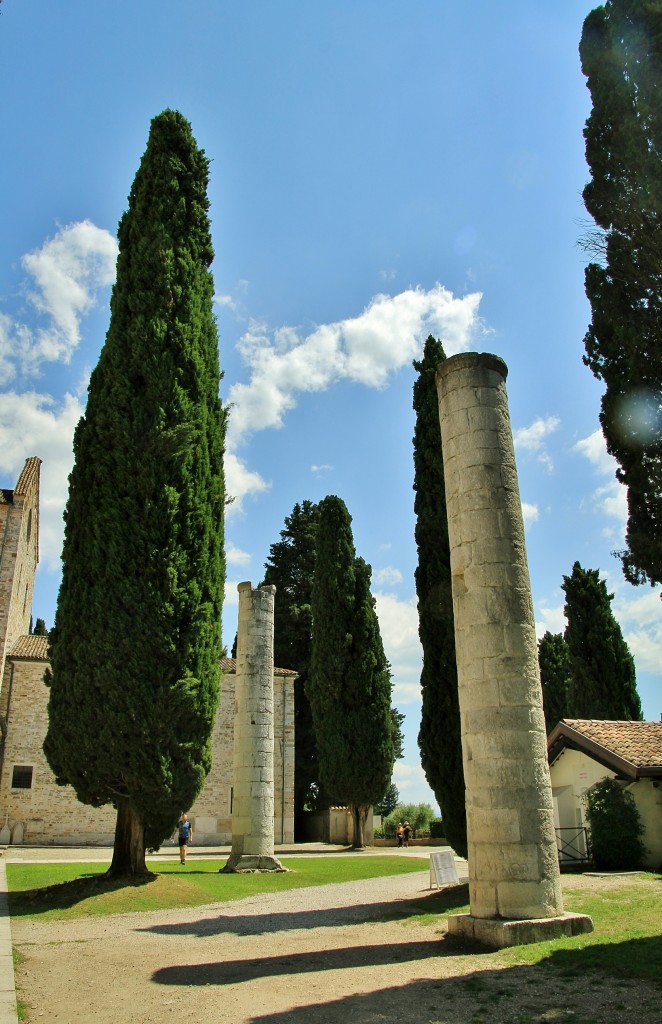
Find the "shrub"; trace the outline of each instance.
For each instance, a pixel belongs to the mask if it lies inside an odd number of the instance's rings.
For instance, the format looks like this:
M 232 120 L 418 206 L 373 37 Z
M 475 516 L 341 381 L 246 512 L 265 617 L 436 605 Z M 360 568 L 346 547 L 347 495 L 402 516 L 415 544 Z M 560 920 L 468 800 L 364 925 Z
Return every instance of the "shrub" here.
M 431 838 L 445 838 L 445 830 L 442 818 L 435 818 L 430 821 L 430 834 Z
M 435 818 L 435 813 L 430 805 L 426 803 L 419 804 L 398 804 L 388 817 L 384 819 L 383 824 L 384 833 L 389 838 L 394 837 L 396 828 L 399 821 L 409 821 L 416 835 L 429 834 L 429 823 Z
M 646 851 L 642 838 L 644 829 L 632 794 L 613 779 L 604 779 L 591 788 L 585 795 L 586 815 L 589 827 L 589 846 L 594 867 L 603 870 L 634 870 L 642 867 Z

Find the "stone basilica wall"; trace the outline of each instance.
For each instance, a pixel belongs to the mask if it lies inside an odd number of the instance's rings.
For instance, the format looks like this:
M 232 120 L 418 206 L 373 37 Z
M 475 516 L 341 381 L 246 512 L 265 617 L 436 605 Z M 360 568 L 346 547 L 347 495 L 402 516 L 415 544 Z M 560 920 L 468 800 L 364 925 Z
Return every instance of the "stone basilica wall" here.
M 72 845 L 80 844 L 113 845 L 115 812 L 111 806 L 97 809 L 80 803 L 71 787 L 57 785 L 43 753 L 42 746 L 46 731 L 48 691 L 42 679 L 47 665 L 47 638 L 23 635 L 16 643 L 7 659 L 0 697 L 0 703 L 4 703 L 7 725 L 0 779 L 0 826 L 7 820 L 12 837 L 32 845 L 49 844 Z M 232 762 L 235 686 L 234 661 L 225 658 L 222 665 L 220 706 L 213 735 L 213 766 L 202 792 L 192 808 L 186 809 L 192 821 L 195 845 L 229 844 L 231 840 Z M 294 672 L 277 672 L 274 679 L 275 773 L 275 842 L 293 843 L 294 816 L 293 801 L 294 769 Z M 32 771 L 30 788 L 23 788 L 29 774 L 28 769 Z

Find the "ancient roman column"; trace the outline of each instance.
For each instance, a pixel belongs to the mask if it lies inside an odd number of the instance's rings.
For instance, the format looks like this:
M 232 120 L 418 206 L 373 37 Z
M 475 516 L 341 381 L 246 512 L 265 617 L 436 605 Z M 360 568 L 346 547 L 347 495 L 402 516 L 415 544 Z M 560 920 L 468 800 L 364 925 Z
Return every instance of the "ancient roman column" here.
M 531 928 L 510 929 L 507 935 L 497 922 L 521 923 L 554 919 L 562 924 L 559 935 L 588 929 L 573 923 L 576 916 L 563 913 L 535 629 L 521 507 L 506 390 L 507 367 L 499 357 L 488 354 L 466 353 L 449 358 L 438 366 L 437 377 L 451 560 L 452 585 L 467 814 L 470 913 L 449 918 L 449 931 L 464 934 L 499 947 L 549 936 Z
M 274 585 L 253 589 L 250 581 L 238 585 L 239 596 L 235 696 L 233 767 L 232 846 L 224 871 L 251 870 L 284 870 L 280 862 L 274 855 L 274 705 L 273 682 L 274 660 Z

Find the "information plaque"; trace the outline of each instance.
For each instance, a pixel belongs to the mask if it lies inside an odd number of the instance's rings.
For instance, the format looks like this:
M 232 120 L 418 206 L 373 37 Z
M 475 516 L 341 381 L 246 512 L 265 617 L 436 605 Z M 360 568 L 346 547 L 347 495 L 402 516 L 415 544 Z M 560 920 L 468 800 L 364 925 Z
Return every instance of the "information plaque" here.
M 454 856 L 452 849 L 448 848 L 430 854 L 430 888 L 434 888 L 435 883 L 438 888 L 459 882 Z

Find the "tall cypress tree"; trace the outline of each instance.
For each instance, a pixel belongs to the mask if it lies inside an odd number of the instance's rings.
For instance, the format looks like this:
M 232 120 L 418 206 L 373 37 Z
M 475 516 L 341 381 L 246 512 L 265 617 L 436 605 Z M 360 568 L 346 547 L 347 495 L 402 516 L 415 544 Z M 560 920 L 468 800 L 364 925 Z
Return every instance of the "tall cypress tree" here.
M 555 634 L 547 630 L 538 643 L 538 652 L 543 702 L 543 708 L 547 733 L 549 734 L 559 721 L 569 716 L 568 706 L 571 671 L 570 656 L 567 643 L 561 633 Z
M 618 462 L 617 478 L 627 487 L 628 513 L 625 550 L 620 553 L 626 578 L 633 583 L 662 583 L 662 6 L 656 0 L 609 0 L 586 16 L 579 53 L 592 100 L 592 110 L 585 129 L 586 155 L 592 178 L 583 192 L 586 207 L 598 226 L 588 240 L 588 248 L 598 251 L 599 260 L 590 263 L 585 272 L 586 293 L 592 308 L 592 320 L 585 338 L 585 362 L 606 387 L 599 415 L 608 450 Z
M 467 853 L 465 794 L 451 585 L 450 556 L 437 392 L 435 376 L 438 364 L 446 358 L 441 342 L 430 335 L 425 344 L 423 359 L 413 363 L 419 375 L 414 383 L 413 402 L 416 418 L 414 445 L 415 536 L 418 553 L 418 563 L 415 576 L 418 601 L 419 635 L 423 650 L 423 664 L 421 673 L 422 709 L 418 739 L 423 769 L 441 810 L 445 833 L 452 847 L 464 857 Z
M 570 718 L 605 720 L 642 720 L 640 699 L 637 691 L 634 661 L 611 609 L 611 603 L 614 595 L 607 592 L 605 581 L 600 579 L 598 570 L 584 570 L 579 562 L 575 562 L 571 576 L 564 576 L 562 587 L 566 595 L 564 611 L 567 623 L 564 636 L 569 651 L 571 675 L 568 705 L 568 714 Z
M 391 680 L 370 588 L 371 570 L 364 560 L 356 556 L 351 528 L 351 518 L 343 502 L 337 496 L 327 496 L 319 505 L 315 577 L 312 596 L 313 632 L 310 674 L 306 688 L 312 711 L 319 754 L 320 776 L 323 787 L 333 800 L 350 805 L 354 820 L 354 847 L 364 847 L 364 823 L 369 806 L 377 803 L 385 793 L 391 778 L 394 760 L 391 707 Z
M 294 790 L 295 834 L 299 832 L 301 819 L 305 807 L 324 807 L 324 798 L 320 791 L 318 755 L 310 706 L 305 690 L 309 674 L 312 639 L 312 612 L 311 608 L 318 512 L 318 505 L 305 499 L 302 504 L 296 503 L 290 516 L 286 517 L 279 541 L 271 545 L 269 557 L 265 566 L 264 584 L 275 585 L 277 589 L 274 616 L 274 657 L 276 665 L 297 671 L 298 675 L 295 685 L 295 774 Z
M 213 283 L 209 268 L 213 258 L 208 215 L 208 159 L 195 143 L 189 123 L 177 112 L 166 110 L 152 121 L 148 142 L 119 227 L 119 255 L 107 338 L 90 381 L 87 408 L 75 432 L 63 554 L 63 575 L 50 647 L 49 727 L 43 748 L 59 783 L 72 785 L 81 801 L 97 807 L 110 803 L 118 810 L 111 874 L 145 873 L 145 849 L 158 847 L 199 792 L 211 765 L 210 737 L 218 701 L 221 608 L 225 572 L 223 550 L 224 487 L 223 474 L 224 413 L 219 398 L 218 338 L 212 309 Z

